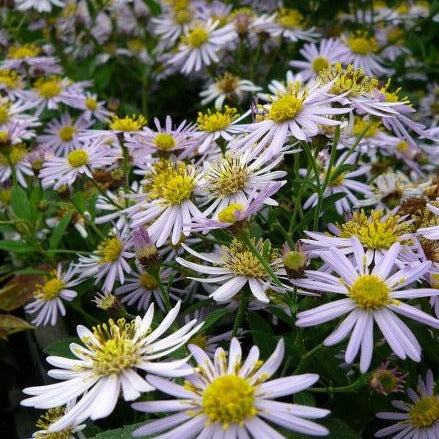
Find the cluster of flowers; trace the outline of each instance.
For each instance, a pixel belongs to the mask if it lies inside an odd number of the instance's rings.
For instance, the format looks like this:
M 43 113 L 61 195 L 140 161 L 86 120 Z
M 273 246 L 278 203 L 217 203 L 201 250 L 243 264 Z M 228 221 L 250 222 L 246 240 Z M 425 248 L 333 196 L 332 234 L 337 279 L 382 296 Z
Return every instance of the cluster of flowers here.
M 349 31 L 327 39 L 297 10 L 278 6 L 276 2 L 251 2 L 239 8 L 219 1 L 168 0 L 150 21 L 149 1 L 110 1 L 97 14 L 90 1 L 16 0 L 17 10 L 64 8 L 57 16 L 45 15 L 31 24 L 32 30 L 54 29 L 56 45 L 15 44 L 5 31 L 0 36 L 3 58 L 0 65 L 0 194 L 4 241 L 1 248 L 25 254 L 23 261 L 41 271 L 41 256 L 52 267 L 41 276 L 25 309 L 35 326 L 56 325 L 74 303 L 80 309 L 89 291 L 101 291 L 93 301 L 112 318 L 91 328 L 76 326 L 80 343 L 69 345 L 75 359 L 49 355 L 49 376 L 62 382 L 25 389 L 23 405 L 50 410 L 39 420 L 37 438 L 71 437 L 85 428 L 84 421 L 104 418 L 112 413 L 119 398 L 132 402 L 147 392 L 159 391 L 175 399 L 134 402 L 133 409 L 148 413 L 175 413 L 146 422 L 133 435 L 157 434 L 156 438 L 282 438 L 287 430 L 321 437 L 329 432 L 326 427 L 309 420 L 328 416 L 330 409 L 274 400 L 309 389 L 322 392 L 327 379 L 314 373 L 300 374 L 313 354 L 349 338 L 343 357 L 353 388 L 365 382 L 382 395 L 403 390 L 404 374 L 379 363 L 388 345 L 392 362 L 403 360 L 421 361 L 422 343 L 404 321 L 411 320 L 437 331 L 439 324 L 439 185 L 435 172 L 439 163 L 436 85 L 419 102 L 419 112 L 390 80 L 396 60 L 403 58 L 409 71 L 405 79 L 424 79 L 404 40 L 407 32 L 432 15 L 428 4 L 404 2 L 395 10 L 379 2 L 361 17 L 374 31 L 355 30 L 356 13 L 338 16 Z M 93 92 L 93 82 L 71 80 L 57 55 L 59 51 L 73 59 L 95 55 L 99 64 L 114 56 L 130 56 L 157 69 L 156 81 L 178 74 L 204 82 L 199 106 L 212 105 L 193 120 L 153 119 L 152 125 L 144 115 L 119 116 Z M 415 390 L 408 390 L 411 403 L 392 402 L 402 413 L 378 413 L 378 417 L 398 422 L 375 433 L 377 437 L 395 434 L 397 438 L 439 438 L 439 402 L 430 370 Z M 264 362 L 256 344 L 244 358 L 238 337 L 248 341 L 250 314 L 268 316 L 276 340 L 273 352 Z M 269 63 L 260 60 L 295 43 L 300 47 L 298 58 L 289 60 L 282 78 L 273 79 Z M 242 50 L 255 50 L 246 79 L 226 70 L 217 75 L 216 64 L 239 65 Z M 303 346 L 284 346 L 287 333 L 297 330 L 297 341 L 307 338 L 307 329 L 337 320 L 338 326 L 324 326 Z M 234 328 L 219 334 L 210 330 L 231 314 Z M 109 47 L 120 33 L 128 47 Z M 292 356 L 296 349 L 307 352 L 301 362 Z M 288 356 L 278 378 L 271 379 L 281 367 L 286 347 Z M 65 230 L 71 230 L 77 242 L 68 241 Z M 146 43 L 151 36 L 158 40 L 152 49 Z

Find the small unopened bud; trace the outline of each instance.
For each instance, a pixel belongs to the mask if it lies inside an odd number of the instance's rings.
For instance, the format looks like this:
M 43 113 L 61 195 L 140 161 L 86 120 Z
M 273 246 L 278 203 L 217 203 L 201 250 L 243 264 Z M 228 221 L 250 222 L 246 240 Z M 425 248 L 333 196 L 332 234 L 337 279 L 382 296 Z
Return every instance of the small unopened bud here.
M 152 268 L 157 266 L 160 262 L 160 256 L 157 248 L 149 236 L 147 230 L 143 227 L 137 227 L 133 232 L 133 238 L 136 257 L 137 259 L 145 270 L 148 271 Z
M 303 274 L 308 262 L 308 259 L 306 253 L 303 249 L 300 244 L 297 245 L 295 250 L 291 250 L 291 248 L 285 243 L 283 247 L 282 253 L 282 257 L 285 269 L 287 273 L 288 277 L 294 279 L 302 277 Z
M 119 300 L 116 296 L 109 292 L 105 292 L 103 293 L 98 293 L 92 301 L 96 304 L 97 307 L 106 311 L 113 311 L 117 310 L 121 308 L 121 305 Z
M 386 362 L 373 372 L 369 382 L 370 387 L 378 393 L 385 395 L 392 393 L 404 391 L 404 386 L 406 375 L 402 374 L 397 368 L 389 369 L 389 362 Z

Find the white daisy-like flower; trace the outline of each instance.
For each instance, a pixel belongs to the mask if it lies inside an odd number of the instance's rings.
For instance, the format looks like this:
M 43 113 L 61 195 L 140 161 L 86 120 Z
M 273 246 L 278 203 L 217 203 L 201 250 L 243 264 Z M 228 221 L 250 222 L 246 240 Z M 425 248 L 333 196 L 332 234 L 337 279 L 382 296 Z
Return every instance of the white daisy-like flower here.
M 28 153 L 22 143 L 11 145 L 8 152 L 0 152 L 0 183 L 2 183 L 10 180 L 14 171 L 18 182 L 23 187 L 27 187 L 26 176 L 33 176 L 34 174 L 28 159 Z
M 15 100 L 20 95 L 19 93 L 25 86 L 23 79 L 16 71 L 8 69 L 0 69 L 0 90 L 4 92 L 10 100 Z
M 81 117 L 74 121 L 68 113 L 64 113 L 59 120 L 55 119 L 48 123 L 44 133 L 37 137 L 37 141 L 40 145 L 49 147 L 57 156 L 66 156 L 75 146 L 75 140 L 76 134 L 80 131 L 88 128 L 91 124 L 89 121 Z
M 206 105 L 213 101 L 216 109 L 221 110 L 226 100 L 230 101 L 236 99 L 240 103 L 246 94 L 260 91 L 261 87 L 257 86 L 249 80 L 242 79 L 227 72 L 222 75 L 215 80 L 216 81 L 209 84 L 199 95 L 203 98 L 200 104 Z
M 24 112 L 28 110 L 33 106 L 28 102 L 23 102 L 20 100 L 13 102 L 6 97 L 0 97 L 0 132 L 9 131 L 13 126 L 18 125 L 28 130 L 36 127 L 40 125 L 39 119 Z M 34 136 L 33 131 L 29 131 L 27 136 L 23 135 L 21 138 L 28 139 Z
M 34 9 L 39 12 L 50 12 L 53 6 L 62 7 L 65 5 L 64 0 L 15 0 L 16 5 L 18 10 L 25 10 Z
M 131 273 L 131 268 L 127 261 L 136 255 L 131 251 L 133 248 L 133 244 L 131 236 L 115 229 L 110 237 L 100 243 L 96 251 L 91 256 L 80 256 L 78 262 L 75 266 L 81 279 L 95 277 L 95 284 L 104 279 L 102 290 L 106 291 L 112 291 L 114 284 L 116 280 L 123 284 L 125 280 L 125 273 Z
M 259 350 L 256 346 L 252 347 L 246 359 L 242 359 L 242 351 L 238 341 L 235 337 L 231 342 L 228 355 L 222 348 L 217 348 L 213 360 L 198 346 L 190 345 L 189 348 L 197 363 L 197 367 L 194 374 L 187 377 L 183 386 L 171 382 L 152 375 L 147 375 L 147 380 L 160 391 L 173 396 L 178 399 L 134 403 L 133 408 L 148 413 L 177 412 L 161 419 L 151 421 L 136 430 L 133 436 L 140 436 L 158 433 L 157 439 L 169 439 L 177 437 L 183 439 L 227 437 L 229 439 L 248 438 L 285 438 L 269 424 L 276 424 L 286 429 L 314 436 L 324 436 L 329 433 L 326 428 L 308 420 L 321 418 L 329 414 L 328 410 L 301 405 L 274 401 L 274 399 L 296 393 L 306 389 L 318 380 L 318 374 L 304 374 L 270 380 L 282 363 L 284 352 L 284 342 L 280 339 L 273 354 L 264 362 L 259 361 Z
M 379 56 L 375 54 L 378 50 L 378 44 L 375 38 L 366 34 L 365 32 L 358 31 L 348 36 L 346 35 L 342 37 L 342 38 L 346 45 L 346 50 L 345 54 L 348 63 L 351 63 L 357 69 L 361 69 L 367 74 L 365 75 L 376 76 L 389 75 L 392 71 L 383 67 L 380 62 L 381 60 Z
M 287 8 L 282 8 L 270 16 L 263 14 L 254 21 L 253 26 L 258 32 L 267 32 L 272 38 L 282 37 L 293 42 L 296 42 L 300 40 L 310 41 L 314 41 L 320 36 L 312 28 L 305 30 L 303 26 L 303 16 L 297 9 Z
M 360 370 L 365 373 L 370 365 L 374 349 L 373 330 L 375 321 L 393 352 L 402 359 L 409 358 L 419 363 L 421 356 L 421 346 L 411 331 L 396 314 L 399 314 L 439 330 L 439 320 L 413 306 L 407 304 L 399 300 L 425 297 L 438 296 L 439 290 L 430 288 L 405 288 L 420 279 L 430 268 L 431 262 L 411 264 L 400 269 L 395 267 L 395 262 L 401 251 L 401 245 L 397 243 L 393 244 L 381 260 L 371 270 L 363 246 L 356 238 L 352 238 L 353 261 L 349 260 L 340 250 L 333 248 L 321 253 L 320 257 L 340 278 L 323 271 L 305 270 L 308 279 L 297 279 L 290 281 L 295 285 L 306 290 L 334 293 L 346 297 L 297 314 L 297 326 L 304 327 L 319 325 L 335 319 L 345 314 L 349 314 L 335 331 L 324 340 L 324 345 L 331 346 L 350 336 L 345 355 L 345 363 L 352 363 L 360 350 Z
M 21 405 L 45 409 L 56 407 L 78 398 L 74 406 L 59 419 L 48 427 L 48 432 L 56 432 L 64 429 L 73 424 L 78 424 L 89 418 L 93 420 L 107 417 L 113 410 L 121 392 L 124 400 L 129 401 L 135 400 L 144 392 L 151 392 L 155 388 L 144 380 L 138 372 L 143 371 L 169 377 L 185 376 L 191 373 L 192 368 L 186 366 L 187 358 L 180 359 L 169 362 L 157 361 L 182 346 L 200 329 L 201 325 L 195 326 L 196 320 L 192 321 L 164 338 L 160 338 L 174 323 L 180 308 L 180 301 L 165 317 L 155 329 L 151 329 L 155 307 L 151 305 L 143 318 L 138 316 L 130 322 L 121 319 L 96 326 L 92 331 L 81 325 L 77 325 L 77 333 L 83 345 L 72 343 L 69 348 L 76 359 L 53 356 L 48 356 L 47 361 L 58 369 L 49 370 L 48 376 L 64 381 L 54 384 L 25 388 L 24 393 L 32 396 L 22 401 Z
M 257 122 L 246 125 L 247 133 L 231 143 L 230 147 L 237 150 L 244 151 L 251 148 L 254 155 L 264 150 L 268 157 L 276 156 L 290 139 L 305 141 L 319 133 L 320 126 L 334 126 L 339 125 L 343 122 L 330 118 L 330 116 L 347 113 L 352 110 L 348 108 L 331 108 L 330 103 L 333 98 L 329 98 L 326 93 L 331 87 L 331 83 L 322 87 L 316 82 L 305 87 L 299 80 L 286 83 L 285 92 L 275 96 L 265 95 L 269 103 L 257 106 Z
M 158 161 L 146 179 L 146 193 L 135 197 L 142 200 L 127 210 L 131 218 L 131 226 L 135 227 L 150 223 L 148 230 L 149 235 L 158 247 L 162 246 L 171 234 L 171 244 L 176 245 L 180 240 L 182 234 L 186 236 L 190 234 L 189 224 L 192 218 L 203 216 L 192 200 L 195 191 L 200 177 L 195 168 L 182 162 Z
M 304 57 L 306 61 L 302 61 L 296 60 L 290 61 L 289 65 L 295 68 L 299 69 L 299 73 L 303 79 L 303 81 L 307 81 L 315 77 L 323 70 L 328 68 L 331 64 L 338 62 L 345 64 L 347 60 L 346 51 L 346 47 L 338 40 L 333 38 L 321 40 L 319 46 L 313 43 L 306 43 L 300 51 L 300 54 Z
M 178 53 L 169 58 L 168 63 L 175 66 L 184 74 L 188 74 L 199 71 L 204 67 L 209 65 L 213 62 L 219 62 L 219 52 L 235 39 L 237 35 L 232 24 L 229 24 L 219 28 L 220 22 L 209 19 L 207 22 L 192 26 L 185 29 L 178 48 Z
M 192 255 L 211 264 L 203 265 L 185 260 L 180 257 L 175 258 L 178 263 L 196 272 L 210 275 L 205 278 L 190 278 L 202 282 L 220 284 L 209 296 L 218 302 L 227 302 L 240 292 L 243 287 L 248 284 L 252 294 L 258 300 L 265 303 L 269 303 L 269 298 L 265 292 L 269 289 L 275 289 L 276 285 L 259 260 L 247 246 L 235 238 L 229 246 L 223 246 L 216 252 L 207 254 L 198 252 L 183 244 L 183 248 Z M 276 251 L 272 249 L 269 242 L 261 239 L 253 243 L 261 255 L 264 250 L 272 272 L 279 278 L 285 278 L 286 274 L 283 268 L 283 262 Z M 284 289 L 289 288 L 283 284 Z
M 219 213 L 233 203 L 238 203 L 246 206 L 264 189 L 270 184 L 286 176 L 286 171 L 273 170 L 283 159 L 283 155 L 279 155 L 275 160 L 267 160 L 263 157 L 254 160 L 250 159 L 248 152 L 240 155 L 232 152 L 208 165 L 201 175 L 200 182 L 200 189 L 205 198 L 200 201 L 201 204 L 211 203 L 209 207 L 203 211 L 204 216 L 208 216 L 212 215 L 213 219 L 217 219 Z M 266 198 L 264 202 L 267 204 L 276 205 L 277 203 L 270 198 Z
M 39 177 L 42 181 L 43 188 L 53 187 L 54 191 L 64 185 L 71 186 L 82 174 L 91 179 L 93 178 L 92 169 L 113 166 L 121 156 L 121 151 L 108 145 L 100 144 L 90 141 L 81 140 L 76 142 L 73 149 L 64 157 L 53 157 L 47 160 L 39 173 Z
M 391 421 L 396 421 L 396 423 L 380 430 L 375 435 L 375 437 L 383 437 L 391 435 L 393 438 L 422 439 L 426 438 L 436 439 L 439 434 L 439 397 L 436 392 L 434 379 L 432 371 L 428 370 L 426 376 L 425 381 L 419 376 L 418 380 L 417 391 L 411 388 L 407 389 L 407 395 L 411 401 L 407 402 L 396 400 L 391 401 L 392 405 L 401 412 L 380 412 L 376 414 L 378 418 Z
M 86 91 L 83 95 L 81 101 L 74 97 L 69 96 L 66 98 L 68 102 L 70 107 L 79 109 L 83 111 L 82 117 L 87 120 L 91 120 L 94 118 L 102 122 L 106 121 L 111 114 L 105 107 L 105 101 L 99 101 L 96 94 Z
M 44 326 L 49 324 L 53 326 L 57 322 L 59 315 L 66 316 L 66 310 L 63 301 L 71 302 L 78 294 L 71 288 L 79 284 L 81 280 L 73 279 L 76 273 L 74 267 L 69 267 L 67 271 L 63 272 L 61 265 L 58 265 L 57 269 L 52 271 L 43 284 L 38 284 L 33 294 L 34 300 L 25 306 L 26 313 L 37 314 L 33 319 L 32 323 L 37 326 Z

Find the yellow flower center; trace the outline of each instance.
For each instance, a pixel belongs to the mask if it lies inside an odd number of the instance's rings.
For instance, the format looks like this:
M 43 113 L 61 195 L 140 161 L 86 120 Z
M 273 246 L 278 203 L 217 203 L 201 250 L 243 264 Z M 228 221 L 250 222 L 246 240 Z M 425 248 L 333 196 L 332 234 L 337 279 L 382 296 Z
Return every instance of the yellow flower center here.
M 357 137 L 363 134 L 363 137 L 372 137 L 376 135 L 379 131 L 381 125 L 380 121 L 372 121 L 363 119 L 359 117 L 355 117 L 354 124 L 352 129 L 352 133 Z
M 292 119 L 299 114 L 303 106 L 304 98 L 290 95 L 286 95 L 281 97 L 272 104 L 268 114 L 268 118 L 279 124 Z
M 379 309 L 387 305 L 390 301 L 389 297 L 390 289 L 382 279 L 375 275 L 363 275 L 358 277 L 349 290 L 349 295 L 356 303 L 359 307 L 367 311 Z
M 303 20 L 303 16 L 298 10 L 294 9 L 287 8 L 283 8 L 279 11 L 277 20 L 279 25 L 287 29 L 295 29 L 300 28 Z
M 140 277 L 140 278 L 139 282 L 142 287 L 147 290 L 153 290 L 157 288 L 158 284 L 156 280 L 155 280 L 153 276 L 146 272 L 143 272 Z
M 405 222 L 399 222 L 400 217 L 396 216 L 388 215 L 385 220 L 381 219 L 384 215 L 384 211 L 380 209 L 372 212 L 369 219 L 362 210 L 362 213 L 354 212 L 351 220 L 339 226 L 341 231 L 341 237 L 345 238 L 349 238 L 353 236 L 357 237 L 364 246 L 370 249 L 388 249 L 396 242 L 409 243 L 401 238 L 401 236 L 410 232 L 410 226 Z
M 0 124 L 4 124 L 8 122 L 9 118 L 9 115 L 11 104 L 9 101 L 5 101 L 7 102 L 0 104 Z
M 223 209 L 219 212 L 218 217 L 219 221 L 226 223 L 231 223 L 231 224 L 236 222 L 236 218 L 235 216 L 237 212 L 245 212 L 245 206 L 239 203 L 232 203 L 227 207 Z
M 143 51 L 145 49 L 145 45 L 143 41 L 137 38 L 132 38 L 127 42 L 127 46 L 129 50 L 135 53 L 139 53 Z
M 8 49 L 7 56 L 5 57 L 10 58 L 17 59 L 30 58 L 35 57 L 39 55 L 41 51 L 41 49 L 34 44 L 24 44 L 26 45 L 18 46 L 13 46 Z
M 174 0 L 171 2 L 174 14 L 175 20 L 178 24 L 184 24 L 190 22 L 192 18 L 192 14 L 190 6 L 190 1 L 188 0 Z
M 67 161 L 69 165 L 73 168 L 78 168 L 82 166 L 87 164 L 89 159 L 88 153 L 84 150 L 82 149 L 78 149 L 70 152 L 67 156 Z
M 229 74 L 231 73 L 226 72 L 223 76 L 222 78 L 218 79 L 216 83 L 218 88 L 223 92 L 228 95 L 229 95 L 235 91 L 239 83 L 239 78 L 236 76 Z
M 14 71 L 7 69 L 3 69 L 1 70 L 0 71 L 0 84 L 4 84 L 8 89 L 17 89 L 20 81 L 20 78 L 18 74 Z
M 36 427 L 40 430 L 46 430 L 54 423 L 62 417 L 65 413 L 65 407 L 56 407 L 49 410 L 39 417 L 36 423 Z M 46 432 L 42 433 L 38 433 L 35 435 L 35 439 L 70 439 L 74 434 L 72 428 L 67 428 L 60 431 L 50 433 Z
M 347 38 L 348 47 L 349 46 L 353 53 L 361 55 L 367 55 L 375 52 L 378 50 L 377 41 L 372 37 L 368 37 L 362 33 L 358 33 L 354 35 Z
M 206 174 L 205 178 L 208 185 L 208 190 L 216 196 L 222 198 L 223 198 L 236 193 L 244 189 L 247 185 L 249 177 L 249 172 L 245 163 L 243 163 L 238 159 L 227 156 L 212 166 Z
M 73 126 L 69 125 L 65 125 L 67 126 L 63 126 L 59 131 L 59 135 L 62 141 L 63 140 L 65 142 L 71 141 L 72 140 L 75 133 L 76 133 L 76 129 Z
M 226 106 L 223 111 L 219 111 L 213 112 L 209 110 L 205 113 L 199 112 L 198 114 L 197 123 L 200 130 L 207 132 L 215 132 L 220 131 L 230 126 L 233 121 L 239 116 L 236 109 Z
M 412 426 L 416 428 L 426 428 L 430 427 L 434 424 L 439 420 L 439 398 L 436 396 L 423 396 L 410 408 L 409 413 L 409 421 Z
M 155 138 L 154 140 L 155 146 L 159 149 L 163 151 L 167 151 L 171 149 L 175 146 L 175 141 L 174 137 L 170 134 L 166 133 L 158 133 Z
M 52 300 L 59 296 L 60 292 L 64 289 L 65 285 L 63 281 L 55 277 L 57 273 L 56 270 L 51 272 L 52 278 L 47 281 L 44 285 L 37 285 L 37 287 L 33 294 L 36 298 L 46 301 Z
M 87 109 L 92 111 L 96 110 L 98 103 L 96 99 L 89 97 L 85 99 L 85 105 Z
M 44 98 L 49 99 L 59 95 L 62 90 L 61 78 L 55 76 L 50 78 L 39 78 L 35 83 L 35 87 L 39 95 Z
M 176 175 L 169 180 L 163 190 L 162 196 L 166 201 L 169 205 L 175 205 L 179 204 L 190 197 L 195 187 L 195 181 L 193 177 L 185 175 Z
M 404 34 L 404 32 L 401 28 L 397 27 L 395 27 L 388 32 L 387 37 L 389 43 L 397 44 L 395 43 L 402 43 Z
M 223 261 L 223 266 L 238 275 L 254 278 L 260 278 L 264 279 L 270 277 L 261 263 L 247 247 L 240 241 L 234 238 L 229 247 L 222 247 L 224 253 L 222 257 Z M 270 243 L 261 239 L 254 243 L 260 254 L 266 254 L 272 268 L 275 272 L 281 266 L 282 262 L 278 257 L 277 251 L 272 249 Z
M 396 146 L 396 150 L 400 152 L 406 152 L 410 149 L 407 141 L 399 141 Z
M 26 150 L 23 144 L 18 144 L 10 147 L 9 152 L 9 162 L 7 159 L 5 155 L 1 153 L 0 154 L 0 164 L 1 164 L 5 166 L 9 166 L 9 164 L 15 165 L 21 161 L 22 161 L 26 154 Z
M 379 81 L 366 75 L 362 69 L 355 69 L 352 64 L 348 65 L 345 70 L 340 63 L 337 63 L 324 70 L 319 73 L 321 79 L 324 84 L 334 81 L 329 93 L 338 95 L 345 93 L 349 96 L 356 96 L 370 92 L 377 88 Z
M 112 237 L 114 238 L 109 238 L 100 243 L 97 250 L 97 254 L 101 257 L 100 263 L 112 263 L 118 260 L 123 250 L 123 245 L 121 241 L 118 237 Z
M 291 251 L 285 256 L 283 260 L 284 266 L 290 270 L 295 271 L 296 271 L 305 267 L 307 259 L 305 253 L 300 251 Z
M 116 115 L 112 115 L 109 124 L 109 129 L 116 131 L 122 131 L 126 132 L 131 131 L 139 131 L 142 127 L 146 125 L 147 121 L 146 118 L 141 115 L 137 116 L 133 114 L 132 117 L 128 116 L 121 118 Z
M 312 63 L 312 68 L 314 72 L 319 73 L 323 70 L 328 68 L 330 64 L 328 59 L 325 57 L 319 56 L 315 58 L 314 59 Z
M 3 144 L 4 144 L 8 141 L 9 135 L 10 134 L 6 131 L 0 131 L 0 145 Z
M 202 397 L 202 411 L 211 423 L 222 423 L 225 430 L 231 424 L 243 425 L 245 420 L 256 415 L 257 411 L 254 406 L 255 400 L 255 387 L 250 384 L 246 379 L 236 375 L 224 375 L 216 378 L 212 381 L 204 391 Z
M 141 355 L 140 346 L 134 339 L 136 332 L 135 320 L 129 323 L 123 318 L 115 322 L 111 319 L 106 323 L 97 326 L 93 328 L 94 335 L 98 341 L 97 343 L 85 337 L 80 340 L 95 354 L 89 358 L 93 363 L 93 369 L 98 376 L 107 376 L 121 373 L 123 370 L 136 367 L 141 360 Z
M 201 27 L 198 27 L 191 29 L 188 34 L 184 37 L 183 38 L 183 42 L 187 45 L 193 48 L 198 48 L 202 46 L 208 39 L 209 35 L 208 31 Z

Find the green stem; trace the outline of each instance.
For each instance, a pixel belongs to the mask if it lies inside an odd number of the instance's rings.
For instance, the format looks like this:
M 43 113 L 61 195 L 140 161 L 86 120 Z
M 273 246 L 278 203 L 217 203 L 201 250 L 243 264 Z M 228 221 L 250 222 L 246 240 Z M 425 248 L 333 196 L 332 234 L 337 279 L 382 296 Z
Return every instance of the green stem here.
M 239 306 L 233 327 L 232 333 L 232 337 L 236 336 L 238 331 L 242 324 L 243 319 L 246 311 L 249 300 L 249 294 L 248 292 L 245 288 L 242 292 L 241 298 Z
M 154 279 L 157 283 L 162 294 L 163 299 L 165 306 L 169 312 L 172 308 L 169 297 L 169 293 L 168 289 L 165 288 L 161 279 L 160 273 L 160 269 L 158 268 L 154 268 L 149 271 L 149 273 Z
M 345 386 L 335 387 L 331 387 L 331 386 L 324 388 L 309 387 L 307 390 L 308 391 L 316 393 L 330 393 L 328 394 L 337 393 L 354 393 L 365 386 L 369 379 L 370 374 L 362 374 L 358 380 L 350 384 Z
M 313 355 L 321 350 L 324 346 L 323 344 L 319 344 L 309 351 L 304 355 L 302 357 L 298 365 L 295 370 L 294 369 L 293 375 L 295 375 L 301 372 L 305 367 L 306 366 Z
M 96 182 L 94 179 L 87 176 L 89 180 L 92 184 L 98 191 L 109 203 L 113 205 L 119 209 L 123 209 L 123 207 L 119 205 L 119 204 L 115 202 L 110 198 L 108 196 Z

